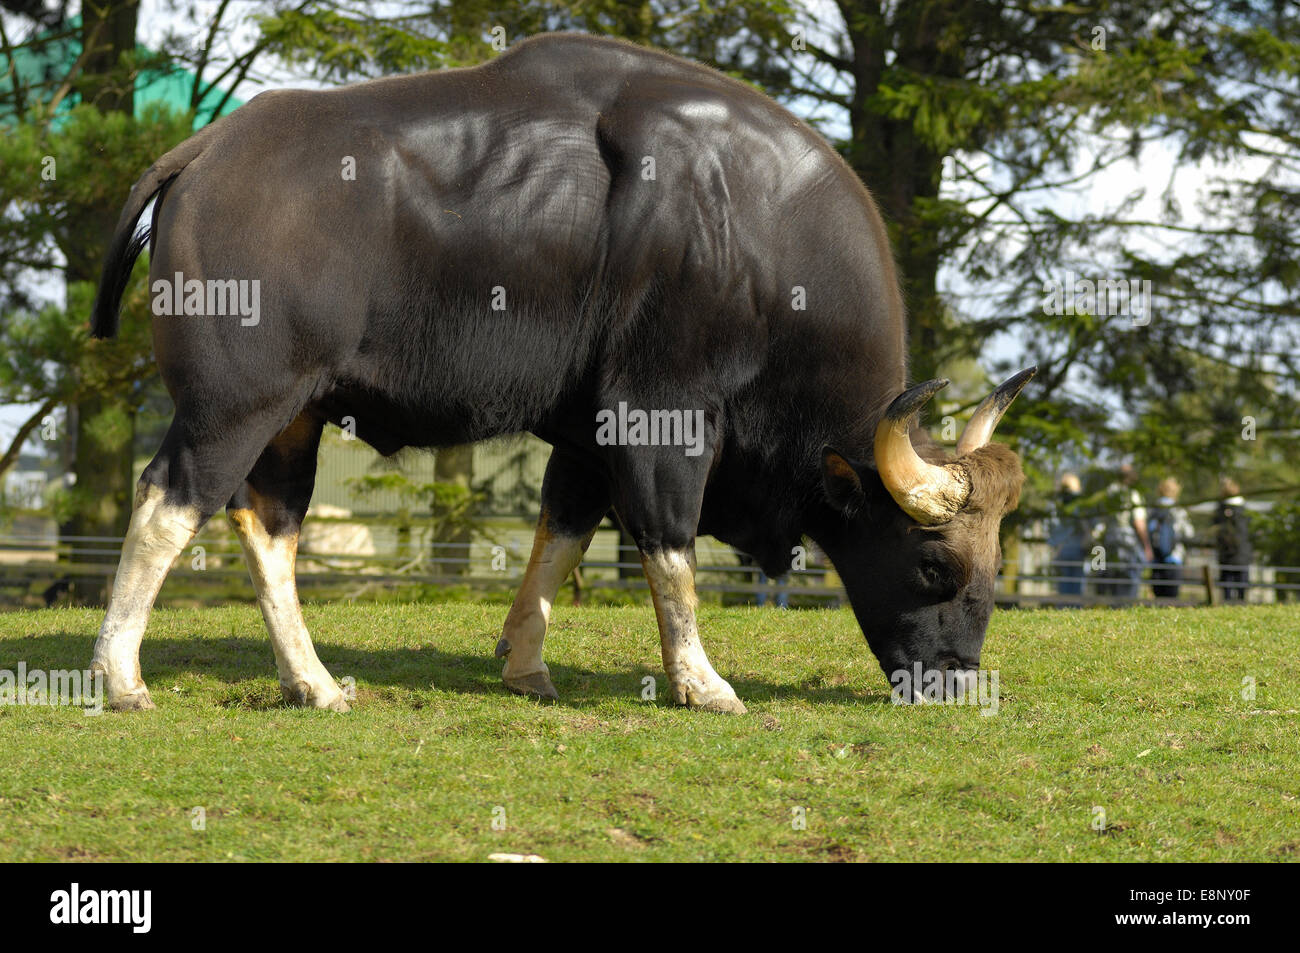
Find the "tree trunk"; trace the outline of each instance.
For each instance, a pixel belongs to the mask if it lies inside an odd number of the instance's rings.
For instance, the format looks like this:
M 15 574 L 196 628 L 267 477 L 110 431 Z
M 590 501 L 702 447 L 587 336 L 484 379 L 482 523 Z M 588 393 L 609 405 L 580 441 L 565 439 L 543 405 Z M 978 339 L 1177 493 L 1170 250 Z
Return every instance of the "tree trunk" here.
M 473 474 L 473 445 L 457 446 L 436 451 L 434 479 L 440 483 L 452 483 L 468 488 L 472 486 Z M 433 559 L 468 559 L 469 551 L 468 545 L 472 540 L 472 529 L 466 521 L 458 519 L 440 526 L 433 540 Z M 433 562 L 433 575 L 450 576 L 464 576 L 469 568 L 467 563 Z
M 102 393 L 69 408 L 67 438 L 72 442 L 75 512 L 60 528 L 60 537 L 124 537 L 131 513 L 134 451 L 135 407 L 130 394 Z M 87 52 L 74 86 L 83 102 L 94 104 L 103 112 L 134 112 L 133 80 L 116 69 L 121 55 L 134 49 L 139 0 L 90 0 L 83 4 L 82 43 Z M 61 248 L 68 261 L 67 282 L 98 281 L 100 268 L 129 185 L 116 200 L 99 207 L 70 208 Z M 72 598 L 81 604 L 106 603 L 110 577 L 106 573 L 88 573 L 77 579 Z M 73 555 L 73 562 L 116 564 L 120 547 L 110 542 L 73 542 L 73 548 L 102 551 Z
M 618 526 L 619 536 L 617 562 L 624 565 L 618 569 L 618 578 L 623 579 L 634 579 L 639 578 L 643 575 L 643 571 L 639 564 L 639 555 L 635 538 L 624 529 L 620 521 L 615 520 Z
M 910 379 L 916 382 L 937 377 L 942 358 L 945 309 L 937 291 L 937 273 L 940 265 L 939 238 L 933 225 L 924 222 L 919 206 L 938 197 L 944 157 L 923 143 L 909 119 L 890 119 L 873 112 L 870 104 L 880 87 L 891 33 L 897 37 L 897 65 L 922 75 L 960 75 L 961 65 L 954 55 L 941 52 L 933 34 L 943 19 L 936 10 L 943 4 L 919 3 L 898 5 L 893 24 L 888 24 L 878 4 L 857 4 L 844 0 L 841 5 L 853 51 L 854 89 L 850 108 L 851 132 L 847 161 L 872 192 L 883 211 L 899 270 L 908 316 Z

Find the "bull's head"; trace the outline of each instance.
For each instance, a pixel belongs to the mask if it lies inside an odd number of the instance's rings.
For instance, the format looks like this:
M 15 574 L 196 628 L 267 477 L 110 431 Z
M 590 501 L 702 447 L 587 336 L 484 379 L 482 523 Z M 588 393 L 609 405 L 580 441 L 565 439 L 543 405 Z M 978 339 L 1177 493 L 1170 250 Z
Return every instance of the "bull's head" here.
M 940 672 L 935 680 L 960 693 L 973 686 L 994 597 L 994 585 L 1001 558 L 999 532 L 1001 520 L 1018 502 L 1023 475 L 1016 453 L 989 440 L 1001 416 L 1037 369 L 1032 367 L 1007 380 L 981 403 L 961 434 L 954 456 L 924 440 L 913 443 L 911 428 L 919 411 L 948 381 L 929 381 L 905 391 L 891 403 L 875 434 L 874 466 L 852 462 L 830 447 L 823 452 L 823 477 L 828 499 L 836 514 L 822 543 L 841 576 L 868 643 L 893 684 L 896 672 Z

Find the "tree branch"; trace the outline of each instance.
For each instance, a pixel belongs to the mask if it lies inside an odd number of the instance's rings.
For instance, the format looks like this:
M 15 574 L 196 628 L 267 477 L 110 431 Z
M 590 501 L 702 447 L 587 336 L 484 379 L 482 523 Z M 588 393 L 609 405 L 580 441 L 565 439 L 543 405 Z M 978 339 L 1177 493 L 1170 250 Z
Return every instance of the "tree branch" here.
M 0 457 L 0 478 L 18 461 L 22 447 L 32 432 L 41 424 L 42 420 L 58 406 L 60 401 L 56 396 L 47 399 L 34 414 L 27 419 L 19 429 L 3 457 Z

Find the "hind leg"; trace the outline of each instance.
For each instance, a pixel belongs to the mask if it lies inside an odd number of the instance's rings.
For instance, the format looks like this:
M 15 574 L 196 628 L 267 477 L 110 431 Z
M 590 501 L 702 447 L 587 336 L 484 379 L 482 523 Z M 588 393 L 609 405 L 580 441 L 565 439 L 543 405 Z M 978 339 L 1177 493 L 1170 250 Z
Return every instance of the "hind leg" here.
M 350 709 L 340 688 L 318 658 L 303 618 L 296 588 L 295 565 L 300 528 L 314 487 L 317 453 L 323 425 L 319 419 L 303 413 L 271 442 L 227 507 L 227 516 L 240 539 L 274 651 L 282 694 L 289 704 L 346 712 Z
M 528 566 L 505 623 L 502 636 L 496 648 L 496 657 L 505 659 L 502 678 L 510 692 L 550 699 L 558 698 L 542 656 L 542 648 L 552 605 L 560 587 L 581 561 L 601 520 L 609 509 L 609 494 L 603 478 L 593 468 L 593 464 L 567 450 L 555 449 L 548 463 L 542 490 L 542 509 Z
M 191 414 L 180 408 L 163 442 L 163 446 L 142 475 L 104 621 L 95 645 L 90 669 L 103 673 L 107 705 L 117 711 L 154 708 L 141 674 L 139 651 L 152 606 L 174 560 L 215 511 L 231 496 L 267 442 L 279 428 L 270 412 L 242 419 L 236 424 L 222 416 L 223 430 L 198 433 L 194 421 L 215 420 L 219 415 Z
M 183 498 L 172 497 L 146 472 L 138 486 L 133 512 L 110 597 L 108 610 L 94 649 L 91 670 L 103 672 L 107 705 L 116 710 L 141 710 L 154 708 L 140 671 L 139 650 L 152 605 L 174 560 L 207 519 L 201 508 Z

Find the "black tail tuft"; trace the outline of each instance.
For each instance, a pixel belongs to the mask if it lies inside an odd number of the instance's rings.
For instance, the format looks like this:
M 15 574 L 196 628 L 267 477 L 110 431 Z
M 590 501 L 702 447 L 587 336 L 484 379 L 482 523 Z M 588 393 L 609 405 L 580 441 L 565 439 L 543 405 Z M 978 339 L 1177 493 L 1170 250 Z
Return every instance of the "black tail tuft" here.
M 134 185 L 122 211 L 106 256 L 91 319 L 91 333 L 96 339 L 115 336 L 119 325 L 119 309 L 134 263 L 150 239 L 150 231 L 147 225 L 136 232 L 137 224 L 145 209 L 157 195 L 162 202 L 162 194 L 168 186 L 203 150 L 211 140 L 213 128 L 220 123 L 205 128 L 180 144 L 158 160 Z
M 101 339 L 114 337 L 118 331 L 120 304 L 137 258 L 149 241 L 149 230 L 147 226 L 133 232 L 128 229 L 135 227 L 133 221 L 126 230 L 119 230 L 115 235 L 105 260 L 91 319 L 91 332 L 93 337 Z

